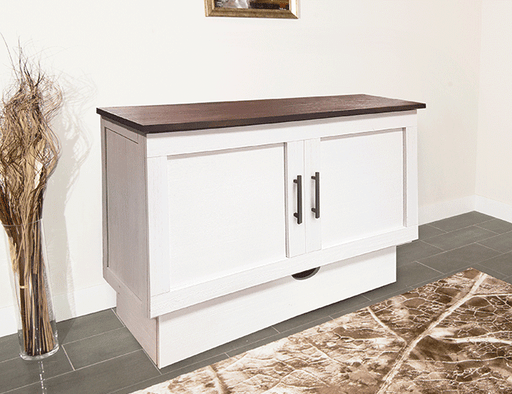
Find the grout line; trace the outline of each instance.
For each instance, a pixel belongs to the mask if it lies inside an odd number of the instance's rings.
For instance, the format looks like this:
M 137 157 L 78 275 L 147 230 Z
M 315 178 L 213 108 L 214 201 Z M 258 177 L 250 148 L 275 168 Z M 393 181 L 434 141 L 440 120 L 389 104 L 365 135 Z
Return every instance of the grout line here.
M 162 373 L 156 364 L 151 358 L 148 354 L 145 349 L 141 347 L 139 350 L 142 350 L 148 359 L 152 364 L 156 370 L 157 370 L 161 377 Z
M 467 244 L 468 245 L 472 243 L 477 243 L 477 242 L 486 240 L 500 235 L 501 234 L 496 232 L 477 226 L 479 225 L 473 225 L 469 226 L 454 230 L 437 235 L 436 236 L 427 238 L 427 240 L 419 240 L 429 245 L 437 248 L 443 250 L 438 246 L 432 244 L 427 241 L 436 238 L 440 238 L 461 230 L 468 229 L 471 227 L 479 228 L 479 229 L 493 233 L 493 234 L 488 236 L 485 238 L 479 239 L 478 241 L 474 241 Z M 446 249 L 449 250 L 454 250 L 452 249 Z M 462 245 L 465 246 L 467 245 Z
M 424 240 L 419 239 L 417 242 L 420 242 L 425 244 L 438 250 L 439 250 L 439 252 L 433 253 L 421 258 L 426 258 L 434 256 L 440 254 L 444 252 L 446 252 L 447 251 L 440 248 L 437 246 L 431 244 Z
M 463 225 L 462 227 L 458 227 L 450 230 L 445 230 L 438 227 L 430 223 L 427 223 L 427 225 L 429 225 L 437 229 L 438 230 L 442 231 L 445 233 L 450 233 L 454 231 L 465 229 L 472 226 L 477 226 L 480 224 L 488 222 L 492 220 L 495 220 L 493 219 L 495 218 L 491 219 L 474 223 L 467 225 Z M 441 235 L 443 234 L 439 234 L 439 236 Z M 493 230 L 488 230 L 491 231 Z
M 433 222 L 429 223 L 423 224 L 426 225 L 430 226 L 436 229 L 444 232 L 445 234 L 447 231 L 435 226 L 436 225 L 432 224 L 436 222 Z
M 277 335 L 278 334 L 282 333 L 276 328 L 272 325 L 271 328 L 275 330 L 273 331 L 276 331 Z M 273 335 L 270 335 L 271 338 Z
M 284 335 L 288 336 L 299 333 L 308 329 L 312 328 L 321 324 L 326 323 L 324 322 L 326 321 L 320 322 L 326 318 L 330 319 L 327 321 L 330 321 L 335 320 L 329 315 L 325 315 L 325 316 L 318 318 L 306 323 L 300 325 L 288 330 L 281 332 L 278 333 L 281 335 L 285 334 Z M 274 341 L 274 340 L 271 341 L 267 343 L 270 343 Z
M 104 363 L 108 361 L 111 361 L 128 355 L 141 351 L 141 349 L 137 349 L 137 350 L 120 355 L 104 360 L 90 364 L 84 366 L 79 368 L 75 369 L 75 371 L 78 371 L 94 366 Z
M 125 323 L 122 320 L 117 313 L 115 309 L 117 308 L 110 308 L 110 309 L 116 317 L 118 320 L 123 326 L 124 327 L 126 327 Z
M 485 240 L 481 240 L 476 242 L 473 242 L 478 245 L 492 250 L 498 253 L 500 254 L 498 255 L 493 257 L 493 258 L 503 255 L 501 254 L 506 254 L 510 252 L 505 252 L 498 250 L 486 245 L 480 244 L 481 241 L 485 241 L 487 239 L 483 239 Z
M 0 360 L 0 365 L 4 363 L 12 361 L 17 359 L 21 356 L 18 355 L 12 358 L 1 361 Z
M 444 273 L 434 268 L 429 266 L 426 264 L 419 262 L 421 261 L 415 261 L 419 264 L 423 266 L 439 273 L 444 275 Z
M 0 392 L 0 394 L 5 394 L 12 393 L 18 390 L 26 388 L 37 384 L 41 382 L 35 382 L 23 386 L 14 388 L 7 391 L 4 391 Z
M 479 224 L 475 225 L 475 227 L 478 227 L 480 229 L 492 232 L 493 233 L 495 234 L 489 238 L 491 238 L 498 235 L 500 235 L 503 233 L 499 233 L 493 230 L 492 230 L 479 226 Z
M 502 279 L 501 280 L 512 284 L 512 283 L 508 281 L 512 278 L 512 275 L 508 275 L 510 276 L 507 276 Z
M 61 345 L 61 346 L 66 357 L 71 366 L 73 371 L 76 371 L 76 369 L 73 364 L 65 348 L 65 345 Z
M 122 357 L 136 352 L 141 350 L 139 348 L 138 350 L 118 356 L 105 360 L 96 363 L 90 364 L 80 368 L 75 369 L 71 363 L 73 370 L 69 371 L 49 377 L 50 378 L 45 378 L 45 381 L 47 381 L 55 379 L 62 376 L 74 374 L 83 369 L 93 366 Z M 38 383 L 39 382 L 35 382 L 24 386 L 13 389 L 5 393 L 7 393 L 17 390 L 21 388 L 31 386 Z
M 245 345 L 229 350 L 228 351 L 228 357 L 231 358 L 236 356 L 258 348 L 264 346 L 268 344 L 276 341 L 282 338 L 283 333 L 279 333 L 269 337 L 263 338 L 261 340 L 249 343 Z M 286 335 L 287 336 L 292 335 L 296 332 L 293 332 Z M 229 354 L 229 352 L 235 353 L 231 357 Z M 244 349 L 240 352 L 239 351 L 240 349 Z
M 361 295 L 365 298 L 367 299 L 365 300 L 371 301 L 372 301 L 372 300 L 363 294 Z
M 497 257 L 502 254 L 506 254 L 493 249 L 489 247 L 484 245 L 478 244 L 478 240 L 477 242 L 474 242 L 464 245 L 458 247 L 453 249 L 445 250 L 441 253 L 434 254 L 429 256 L 423 257 L 420 260 L 425 260 L 431 257 L 433 257 L 442 254 L 447 253 L 461 249 L 467 247 L 471 245 L 477 245 L 484 248 L 488 249 L 494 252 L 498 253 L 498 255 L 491 257 L 491 259 Z M 476 264 L 485 261 L 489 260 L 487 259 L 483 260 L 481 260 L 472 262 L 472 264 Z M 429 268 L 433 269 L 435 268 L 430 267 L 427 265 Z M 418 259 L 417 263 L 421 263 Z
M 202 360 L 199 360 L 193 363 L 185 365 L 179 368 L 170 371 L 165 373 L 161 373 L 160 377 L 161 376 L 165 377 L 176 374 L 174 378 L 169 379 L 173 379 L 184 374 L 195 371 L 203 367 L 205 362 L 208 363 L 206 366 L 211 365 L 220 361 L 212 361 L 221 356 L 226 356 L 226 359 L 233 358 L 226 352 L 222 352 Z M 192 371 L 186 372 L 189 368 Z
M 432 223 L 426 223 L 418 225 L 418 227 L 431 227 L 437 230 L 444 232 L 446 232 L 446 230 L 441 229 L 437 227 L 434 225 L 432 224 L 435 222 L 430 222 Z
M 111 330 L 106 331 L 96 334 L 91 335 L 83 338 L 74 340 L 69 342 L 63 343 L 61 344 L 64 345 L 68 345 L 72 344 L 93 338 L 99 337 L 99 336 L 114 332 L 115 331 L 124 329 L 128 329 L 127 328 L 123 326 L 124 327 L 115 328 Z
M 488 267 L 479 263 L 476 263 L 474 268 L 478 270 L 486 273 L 489 275 L 501 280 L 507 276 L 506 274 L 500 271 L 493 268 Z

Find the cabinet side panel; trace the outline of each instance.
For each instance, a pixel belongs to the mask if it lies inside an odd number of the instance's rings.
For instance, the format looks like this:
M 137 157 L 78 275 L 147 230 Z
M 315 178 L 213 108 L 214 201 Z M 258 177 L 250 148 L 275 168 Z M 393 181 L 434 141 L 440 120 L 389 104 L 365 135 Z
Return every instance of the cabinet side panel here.
M 108 197 L 107 194 L 107 159 L 106 140 L 107 128 L 105 122 L 102 117 L 101 122 L 101 155 L 102 165 L 101 169 L 102 173 L 102 240 L 103 274 L 104 278 L 113 286 L 107 278 L 108 274 L 108 228 L 107 217 L 108 219 L 107 202 Z
M 107 257 L 107 275 L 109 270 L 140 300 L 146 300 L 147 279 L 146 268 L 147 264 L 146 237 L 145 171 L 144 166 L 144 144 L 141 136 L 134 135 L 134 139 L 129 138 L 106 127 L 106 203 Z

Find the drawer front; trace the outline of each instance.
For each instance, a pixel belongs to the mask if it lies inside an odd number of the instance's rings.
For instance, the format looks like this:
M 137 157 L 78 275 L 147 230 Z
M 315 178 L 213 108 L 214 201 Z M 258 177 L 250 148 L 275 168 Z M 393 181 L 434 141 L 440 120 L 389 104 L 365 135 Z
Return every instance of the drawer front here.
M 316 275 L 306 280 L 295 280 L 290 276 L 215 299 L 158 317 L 159 333 L 159 347 L 157 364 L 160 368 L 293 317 L 387 284 L 396 281 L 396 248 L 392 247 L 362 256 L 342 261 L 322 267 Z

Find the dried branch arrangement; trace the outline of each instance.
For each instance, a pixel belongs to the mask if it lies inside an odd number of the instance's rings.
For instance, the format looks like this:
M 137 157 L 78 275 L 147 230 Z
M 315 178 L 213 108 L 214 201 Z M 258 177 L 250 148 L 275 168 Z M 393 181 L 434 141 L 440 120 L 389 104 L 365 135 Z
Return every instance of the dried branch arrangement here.
M 0 219 L 7 233 L 13 270 L 17 287 L 17 295 L 20 310 L 24 352 L 31 358 L 48 353 L 57 346 L 52 323 L 53 317 L 46 279 L 41 223 L 44 194 L 48 179 L 55 169 L 59 155 L 59 144 L 56 136 L 51 129 L 50 123 L 62 103 L 61 91 L 53 80 L 42 72 L 39 64 L 34 64 L 25 56 L 20 47 L 16 62 L 12 61 L 15 79 L 14 84 L 2 99 L 0 107 Z

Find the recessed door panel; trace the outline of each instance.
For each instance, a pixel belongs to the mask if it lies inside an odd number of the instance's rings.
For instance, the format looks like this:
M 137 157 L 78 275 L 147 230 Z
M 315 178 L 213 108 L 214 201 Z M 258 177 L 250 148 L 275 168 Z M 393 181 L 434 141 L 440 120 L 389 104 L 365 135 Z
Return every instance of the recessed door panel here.
M 169 157 L 167 163 L 169 210 L 170 280 L 171 288 L 179 288 L 225 276 L 284 259 L 286 255 L 285 238 L 285 196 L 284 143 L 268 146 Z
M 387 131 L 363 133 L 354 135 L 325 139 L 321 141 L 322 175 L 322 247 L 326 248 L 404 227 L 404 150 L 402 129 Z
M 144 219 L 145 209 L 145 186 L 143 149 L 138 142 L 112 130 L 106 129 L 105 143 L 107 152 L 106 159 L 106 179 L 107 188 L 106 209 L 107 227 L 108 269 L 120 280 L 129 287 L 140 300 L 144 300 L 145 292 L 146 270 L 144 264 L 147 258 L 146 241 L 147 236 Z M 130 174 L 131 178 L 126 177 L 125 174 Z

